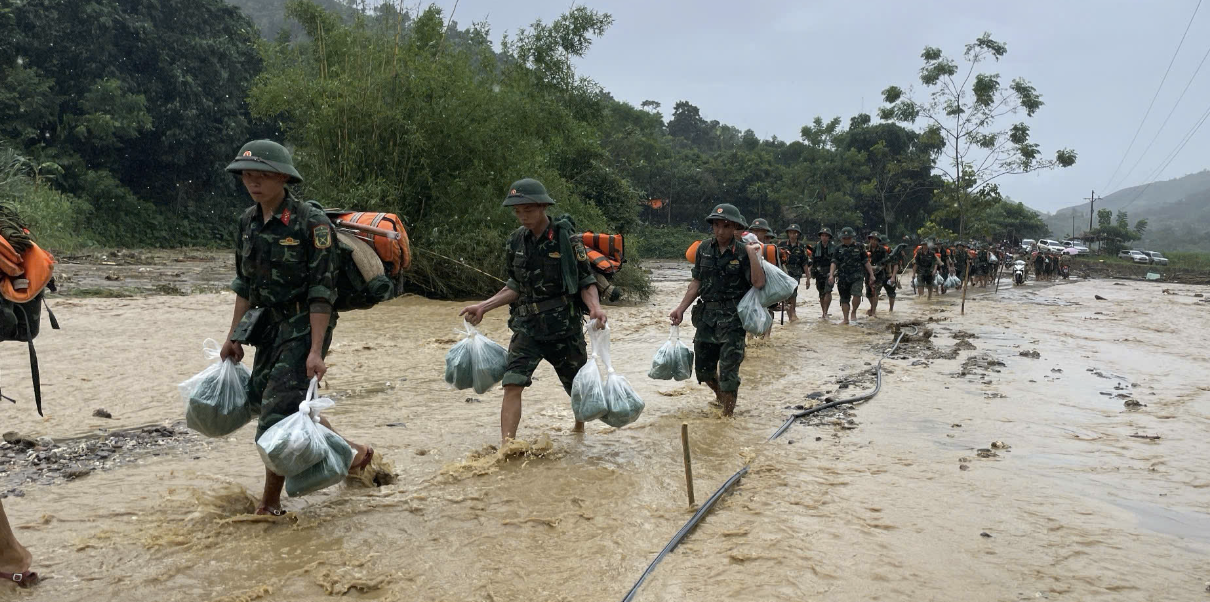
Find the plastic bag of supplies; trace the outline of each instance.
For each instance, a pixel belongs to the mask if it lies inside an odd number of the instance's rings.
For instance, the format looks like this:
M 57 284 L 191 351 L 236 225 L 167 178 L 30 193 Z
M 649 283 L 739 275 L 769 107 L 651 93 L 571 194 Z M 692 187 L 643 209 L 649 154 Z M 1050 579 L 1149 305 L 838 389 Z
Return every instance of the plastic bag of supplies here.
M 299 497 L 338 484 L 346 478 L 355 457 L 355 451 L 343 438 L 325 427 L 319 425 L 323 442 L 323 459 L 317 463 L 297 474 L 286 478 L 285 483 L 285 490 L 290 497 Z
M 187 427 L 208 437 L 221 437 L 231 434 L 252 420 L 253 414 L 247 403 L 246 389 L 250 376 L 250 371 L 243 363 L 220 360 L 220 345 L 213 339 L 206 339 L 203 345 L 203 354 L 212 364 L 194 376 L 178 385 L 178 389 L 186 406 L 185 416 Z
M 737 310 L 743 326 L 746 331 L 754 335 L 763 335 L 772 327 L 773 316 L 760 301 L 759 290 L 753 287 L 742 297 L 737 306 Z
M 300 403 L 299 410 L 270 427 L 257 441 L 257 446 L 266 467 L 274 473 L 288 478 L 299 474 L 326 459 L 331 452 L 327 434 L 332 432 L 319 423 L 319 413 L 334 406 L 334 401 L 328 398 L 316 398 L 318 379 L 313 377 L 304 401 Z
M 624 426 L 637 420 L 645 407 L 644 402 L 633 389 L 625 377 L 616 373 L 611 363 L 609 336 L 609 328 L 607 324 L 600 329 L 599 338 L 594 338 L 594 354 L 601 358 L 606 368 L 607 376 L 604 385 L 604 396 L 608 411 L 601 419 L 605 423 L 616 428 Z M 596 346 L 599 341 L 600 347 Z
M 596 360 L 601 347 L 608 342 L 602 343 L 601 339 L 607 337 L 607 332 L 603 329 L 597 327 L 597 320 L 590 320 L 587 327 L 589 336 L 592 343 L 592 353 L 583 367 L 579 370 L 574 378 L 571 393 L 571 404 L 575 420 L 581 422 L 588 422 L 602 418 L 608 413 L 609 409 L 605 399 L 604 386 Z
M 694 352 L 679 339 L 679 326 L 672 326 L 669 338 L 657 351 L 653 359 L 651 368 L 648 374 L 649 378 L 660 380 L 668 380 L 683 381 L 688 379 L 692 376 Z
M 945 280 L 939 272 L 934 277 L 934 286 L 939 287 L 945 285 Z
M 507 363 L 507 350 L 485 336 L 464 320 L 465 333 L 467 337 L 453 346 L 446 355 L 445 381 L 459 390 L 471 388 L 478 394 L 483 394 L 503 379 Z
M 756 289 L 759 301 L 765 308 L 781 302 L 793 295 L 798 285 L 798 281 L 776 266 L 768 262 L 762 257 L 760 262 L 765 274 L 765 283 L 762 289 Z
M 946 281 L 945 287 L 950 288 L 957 288 L 961 286 L 961 280 L 957 277 L 951 275 Z

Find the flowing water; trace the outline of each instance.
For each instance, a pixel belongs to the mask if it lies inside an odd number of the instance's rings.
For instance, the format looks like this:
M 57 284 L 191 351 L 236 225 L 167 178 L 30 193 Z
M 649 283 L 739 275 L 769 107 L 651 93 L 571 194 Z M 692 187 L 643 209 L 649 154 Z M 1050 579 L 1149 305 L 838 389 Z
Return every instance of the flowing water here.
M 893 318 L 929 320 L 936 350 L 949 350 L 959 330 L 978 335 L 952 360 L 903 350 L 887 360 L 882 394 L 851 412 L 857 423 L 796 425 L 778 441 L 763 443 L 794 406 L 816 392 L 847 396 L 869 387 L 869 378 L 841 390 L 837 382 L 868 369 L 892 339 L 885 316 L 849 328 L 819 320 L 812 289 L 800 288 L 801 323 L 775 327 L 771 339 L 750 344 L 737 416 L 722 420 L 709 409 L 704 386 L 647 379 L 650 357 L 668 336 L 666 314 L 682 294 L 688 271 L 680 264 L 655 266 L 656 296 L 650 304 L 610 309 L 615 364 L 648 403 L 638 423 L 618 430 L 594 422 L 583 435 L 572 433 L 568 400 L 546 364 L 526 395 L 520 438 L 514 449 L 497 452 L 499 389 L 481 395 L 450 390 L 442 380 L 444 353 L 458 339 L 457 303 L 408 298 L 341 317 L 329 363 L 328 393 L 339 401 L 329 417 L 344 435 L 373 444 L 399 471 L 398 483 L 380 488 L 338 487 L 301 499 L 286 499 L 287 518 L 250 517 L 264 473 L 248 426 L 233 435 L 55 485 L 29 484 L 4 506 L 46 581 L 31 592 L 0 586 L 0 600 L 265 601 L 323 600 L 335 595 L 370 600 L 620 600 L 656 553 L 692 514 L 685 497 L 679 429 L 688 422 L 698 502 L 747 462 L 752 470 L 642 588 L 638 600 L 1205 600 L 1210 546 L 1210 461 L 1203 446 L 1210 428 L 1210 365 L 1201 335 L 1210 327 L 1210 307 L 1192 296 L 1199 288 L 1104 281 L 1002 288 L 997 297 L 977 290 L 960 316 L 958 293 L 928 301 L 902 296 Z M 215 295 L 60 301 L 54 306 L 65 328 L 39 338 L 47 417 L 40 420 L 28 404 L 0 407 L 1 429 L 62 439 L 110 429 L 181 420 L 175 384 L 204 367 L 201 342 L 226 332 L 233 296 Z M 6 394 L 29 400 L 24 349 L 6 345 L 0 359 Z M 484 333 L 506 343 L 505 310 L 485 319 Z M 984 370 L 962 368 L 971 356 L 1002 361 Z M 98 406 L 111 411 L 112 421 L 90 416 Z M 1124 396 L 1147 405 L 1127 410 Z

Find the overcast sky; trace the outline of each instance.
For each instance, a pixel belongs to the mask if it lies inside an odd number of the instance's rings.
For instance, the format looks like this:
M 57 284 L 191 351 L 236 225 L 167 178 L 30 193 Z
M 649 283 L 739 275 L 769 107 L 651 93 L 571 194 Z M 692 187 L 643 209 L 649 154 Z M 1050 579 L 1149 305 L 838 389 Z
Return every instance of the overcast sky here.
M 700 107 L 704 117 L 792 142 L 814 116 L 847 118 L 863 109 L 873 114 L 879 104 L 879 94 L 888 84 L 916 85 L 922 47 L 933 44 L 952 57 L 985 31 L 1008 45 L 1009 53 L 999 64 L 988 64 L 1006 82 L 1020 75 L 1035 84 L 1046 104 L 1030 122 L 1034 139 L 1048 156 L 1061 147 L 1074 148 L 1080 156 L 1075 167 L 1002 179 L 1001 189 L 1011 197 L 1046 212 L 1079 203 L 1095 188 L 1099 197 L 1123 187 L 1143 183 L 1210 107 L 1210 63 L 1202 69 L 1150 151 L 1141 155 L 1210 47 L 1210 1 L 1199 11 L 1147 122 L 1120 172 L 1127 172 L 1142 155 L 1142 161 L 1124 182 L 1106 188 L 1154 94 L 1198 0 L 1018 0 L 1014 2 L 931 1 L 647 0 L 592 0 L 581 4 L 613 15 L 615 23 L 580 63 L 580 72 L 598 81 L 617 98 L 636 105 L 647 98 L 661 102 L 666 117 L 677 100 L 687 100 Z M 480 19 L 491 23 L 493 41 L 540 18 L 548 23 L 570 7 L 570 0 L 459 0 L 454 19 L 464 27 Z M 1159 178 L 1168 179 L 1210 167 L 1210 125 L 1205 125 Z M 448 16 L 455 0 L 437 0 Z

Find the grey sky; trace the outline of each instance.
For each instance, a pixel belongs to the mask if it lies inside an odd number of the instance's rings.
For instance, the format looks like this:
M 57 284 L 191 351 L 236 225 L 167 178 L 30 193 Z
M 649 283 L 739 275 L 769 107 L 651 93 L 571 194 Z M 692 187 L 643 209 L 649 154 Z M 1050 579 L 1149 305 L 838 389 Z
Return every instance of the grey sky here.
M 1051 211 L 1078 203 L 1095 188 L 1100 196 L 1126 186 L 1142 183 L 1205 112 L 1210 94 L 1210 63 L 1204 67 L 1153 147 L 1124 183 L 1105 188 L 1153 95 L 1198 0 L 1065 0 L 1000 2 L 940 1 L 832 1 L 828 2 L 681 0 L 590 0 L 581 4 L 612 14 L 616 22 L 580 64 L 581 73 L 597 80 L 617 98 L 636 105 L 647 98 L 661 102 L 666 115 L 677 100 L 688 100 L 701 108 L 704 117 L 786 140 L 797 140 L 800 127 L 817 115 L 848 117 L 862 110 L 873 113 L 879 103 L 879 92 L 889 84 L 913 85 L 925 45 L 939 46 L 951 57 L 986 30 L 1009 47 L 1009 54 L 995 67 L 1005 82 L 1020 75 L 1032 81 L 1047 104 L 1031 122 L 1034 138 L 1049 156 L 1059 147 L 1073 147 L 1080 155 L 1076 165 L 1065 170 L 1002 179 L 1003 192 L 1040 210 Z M 1153 136 L 1210 46 L 1210 5 L 1201 8 L 1151 114 L 1121 172 L 1130 169 Z M 459 0 L 454 19 L 464 25 L 480 19 L 490 22 L 494 40 L 539 18 L 549 22 L 572 5 L 568 0 Z M 1205 169 L 1210 148 L 1210 125 L 1205 125 L 1161 176 L 1166 179 Z M 447 15 L 455 0 L 439 0 Z

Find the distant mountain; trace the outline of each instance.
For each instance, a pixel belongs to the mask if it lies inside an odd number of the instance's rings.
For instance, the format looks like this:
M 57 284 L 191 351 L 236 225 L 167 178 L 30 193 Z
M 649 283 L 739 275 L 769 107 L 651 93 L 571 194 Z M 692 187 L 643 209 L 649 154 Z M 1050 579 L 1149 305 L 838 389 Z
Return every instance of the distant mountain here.
M 1136 246 L 1161 251 L 1210 251 L 1210 170 L 1204 170 L 1180 178 L 1123 189 L 1106 196 L 1096 202 L 1095 210 L 1109 209 L 1115 212 L 1125 209 L 1131 224 L 1143 218 L 1149 220 L 1146 235 Z M 1059 210 L 1054 215 L 1043 216 L 1055 237 L 1064 238 L 1071 236 L 1074 216 L 1075 234 L 1080 235 L 1088 229 L 1090 215 L 1088 202 Z M 1092 215 L 1094 228 L 1097 223 Z

